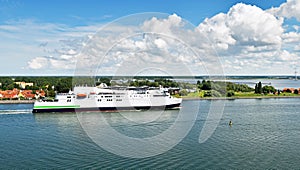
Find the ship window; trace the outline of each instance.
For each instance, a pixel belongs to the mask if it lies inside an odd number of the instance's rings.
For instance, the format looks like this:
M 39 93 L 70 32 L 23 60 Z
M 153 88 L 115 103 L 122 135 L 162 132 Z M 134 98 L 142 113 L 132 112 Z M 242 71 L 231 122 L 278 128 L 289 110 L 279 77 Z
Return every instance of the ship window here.
M 67 96 L 67 98 L 71 98 L 71 96 Z
M 153 97 L 164 97 L 168 95 L 163 94 L 165 95 L 153 95 Z
M 112 96 L 105 96 L 105 98 L 112 98 Z

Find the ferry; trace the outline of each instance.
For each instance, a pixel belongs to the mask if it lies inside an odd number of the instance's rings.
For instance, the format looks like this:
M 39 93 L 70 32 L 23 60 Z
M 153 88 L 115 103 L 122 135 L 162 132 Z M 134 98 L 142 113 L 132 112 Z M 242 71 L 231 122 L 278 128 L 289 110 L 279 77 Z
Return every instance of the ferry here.
M 74 87 L 74 90 L 66 93 L 57 94 L 54 99 L 43 99 L 35 101 L 32 113 L 49 112 L 64 112 L 97 111 L 106 111 L 129 110 L 146 110 L 154 108 L 163 109 L 168 109 L 179 108 L 183 99 L 171 96 L 167 88 L 141 87 Z

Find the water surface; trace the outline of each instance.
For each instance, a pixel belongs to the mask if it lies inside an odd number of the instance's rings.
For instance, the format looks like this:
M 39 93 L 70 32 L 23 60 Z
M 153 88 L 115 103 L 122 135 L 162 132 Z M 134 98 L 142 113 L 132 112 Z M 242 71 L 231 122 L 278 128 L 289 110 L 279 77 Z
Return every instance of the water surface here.
M 159 169 L 187 169 L 191 168 L 220 169 L 297 169 L 300 165 L 300 118 L 299 107 L 300 99 L 245 99 L 227 100 L 222 117 L 213 135 L 206 141 L 200 144 L 198 140 L 200 132 L 204 125 L 211 102 L 218 102 L 205 100 L 183 101 L 183 107 L 192 107 L 199 104 L 200 108 L 194 125 L 185 138 L 177 145 L 169 151 L 153 157 L 139 159 L 122 157 L 111 153 L 95 144 L 86 134 L 74 113 L 53 113 L 35 114 L 31 113 L 32 104 L 0 105 L 0 169 L 37 169 L 98 168 L 106 168 L 123 169 L 136 168 Z M 125 119 L 123 114 L 113 113 L 85 113 L 88 115 L 103 114 L 113 128 L 120 132 L 129 136 L 142 138 L 154 136 L 163 132 L 171 126 L 178 115 L 178 111 L 171 110 L 165 112 L 154 121 L 150 121 L 149 117 L 139 117 L 139 112 L 126 113 L 131 120 Z M 229 120 L 233 121 L 233 127 L 228 126 Z M 193 122 L 180 122 L 187 125 Z M 144 121 L 139 124 L 133 121 Z

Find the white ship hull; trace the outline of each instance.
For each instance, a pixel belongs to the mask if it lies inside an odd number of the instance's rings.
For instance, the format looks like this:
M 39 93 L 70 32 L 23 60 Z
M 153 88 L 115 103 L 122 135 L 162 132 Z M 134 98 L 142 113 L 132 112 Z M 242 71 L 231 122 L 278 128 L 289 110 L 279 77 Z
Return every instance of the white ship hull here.
M 76 87 L 72 93 L 60 95 L 57 95 L 55 100 L 51 101 L 47 101 L 43 100 L 35 102 L 33 110 L 33 113 L 44 112 L 66 112 L 89 111 L 105 111 L 120 110 L 124 110 L 157 109 L 168 109 L 181 106 L 182 99 L 173 97 L 166 91 L 162 89 L 152 89 L 138 88 L 116 89 L 101 89 L 94 87 Z

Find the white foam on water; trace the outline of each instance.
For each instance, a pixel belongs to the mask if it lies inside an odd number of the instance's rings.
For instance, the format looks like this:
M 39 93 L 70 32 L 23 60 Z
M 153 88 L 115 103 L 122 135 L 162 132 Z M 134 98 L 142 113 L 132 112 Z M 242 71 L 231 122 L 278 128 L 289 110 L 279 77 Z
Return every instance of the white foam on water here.
M 0 110 L 0 115 L 4 115 L 15 114 L 31 114 L 32 112 L 32 110 L 30 109 L 23 109 L 21 110 Z

